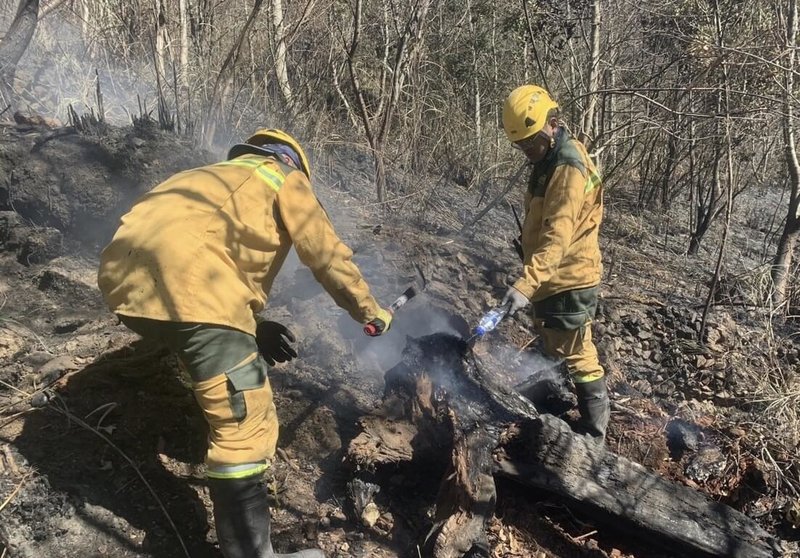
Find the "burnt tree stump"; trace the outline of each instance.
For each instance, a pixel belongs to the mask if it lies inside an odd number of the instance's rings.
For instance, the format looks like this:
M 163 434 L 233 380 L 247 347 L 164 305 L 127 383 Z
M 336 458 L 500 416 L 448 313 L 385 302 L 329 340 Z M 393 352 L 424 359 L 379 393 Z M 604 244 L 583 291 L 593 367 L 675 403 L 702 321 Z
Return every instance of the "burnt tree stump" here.
M 687 487 L 666 480 L 638 464 L 607 450 L 604 444 L 573 432 L 565 422 L 549 415 L 539 415 L 532 403 L 512 390 L 493 381 L 491 374 L 486 374 L 465 342 L 456 336 L 437 334 L 409 341 L 400 364 L 386 373 L 386 387 L 382 404 L 376 412 L 359 420 L 362 432 L 348 446 L 348 460 L 355 468 L 374 471 L 384 466 L 415 462 L 449 451 L 448 469 L 439 487 L 432 526 L 421 546 L 423 556 L 434 558 L 489 557 L 486 523 L 494 512 L 496 497 L 494 475 L 500 475 L 550 492 L 629 523 L 631 530 L 673 542 L 680 551 L 691 556 L 719 556 L 741 558 L 779 557 L 776 541 L 750 518 Z

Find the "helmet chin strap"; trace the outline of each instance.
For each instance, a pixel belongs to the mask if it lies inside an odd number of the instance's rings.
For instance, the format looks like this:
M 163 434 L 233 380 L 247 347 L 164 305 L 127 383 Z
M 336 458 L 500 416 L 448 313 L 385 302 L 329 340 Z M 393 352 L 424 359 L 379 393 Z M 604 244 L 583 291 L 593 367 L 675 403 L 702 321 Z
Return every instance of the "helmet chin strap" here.
M 289 166 L 296 169 L 298 168 L 294 161 L 293 162 L 292 158 L 285 154 L 279 154 L 280 157 L 283 162 Z
M 277 143 L 269 143 L 258 146 L 258 149 L 268 152 L 277 157 L 283 162 L 296 169 L 301 169 L 300 164 L 299 157 L 295 151 L 288 145 Z

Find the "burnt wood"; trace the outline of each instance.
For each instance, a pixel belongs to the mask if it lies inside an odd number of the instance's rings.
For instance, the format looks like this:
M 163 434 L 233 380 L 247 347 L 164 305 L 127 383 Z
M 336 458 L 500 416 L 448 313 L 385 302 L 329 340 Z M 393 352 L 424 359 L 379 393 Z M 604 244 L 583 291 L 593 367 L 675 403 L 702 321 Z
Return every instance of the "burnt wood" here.
M 492 380 L 464 341 L 454 336 L 439 334 L 409 340 L 401 363 L 386 374 L 386 390 L 380 410 L 360 421 L 362 433 L 349 444 L 348 458 L 359 469 L 375 470 L 388 464 L 430 462 L 430 455 L 449 452 L 448 467 L 440 485 L 432 525 L 422 545 L 423 556 L 435 558 L 456 558 L 490 556 L 485 524 L 494 512 L 496 497 L 494 476 L 498 474 L 592 508 L 599 516 L 614 517 L 627 523 L 632 532 L 675 542 L 677 555 L 764 558 L 780 556 L 774 539 L 749 517 L 684 486 L 675 484 L 614 453 L 590 437 L 574 434 L 566 423 L 549 415 L 539 415 L 528 399 Z

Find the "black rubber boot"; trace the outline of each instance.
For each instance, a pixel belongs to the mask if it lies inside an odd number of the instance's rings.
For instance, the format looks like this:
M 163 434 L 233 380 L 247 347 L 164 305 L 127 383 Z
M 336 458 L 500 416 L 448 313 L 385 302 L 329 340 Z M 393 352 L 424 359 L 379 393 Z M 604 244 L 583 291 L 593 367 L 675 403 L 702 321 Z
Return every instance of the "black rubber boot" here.
M 270 514 L 266 489 L 259 475 L 242 479 L 208 479 L 216 527 L 217 536 L 221 550 L 225 558 L 325 558 L 324 552 L 317 549 L 302 550 L 294 553 L 284 554 L 277 554 L 273 552 L 270 536 Z
M 578 427 L 579 431 L 595 438 L 604 439 L 610 416 L 610 405 L 605 377 L 591 382 L 575 384 L 578 406 L 581 417 Z

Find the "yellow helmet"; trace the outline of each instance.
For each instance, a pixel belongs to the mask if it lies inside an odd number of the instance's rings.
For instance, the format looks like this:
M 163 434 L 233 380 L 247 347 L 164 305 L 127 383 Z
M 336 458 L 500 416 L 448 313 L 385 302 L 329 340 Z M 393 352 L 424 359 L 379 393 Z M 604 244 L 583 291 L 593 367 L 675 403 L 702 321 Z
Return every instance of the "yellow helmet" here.
M 558 104 L 553 100 L 545 89 L 534 85 L 524 85 L 517 88 L 510 93 L 503 106 L 503 127 L 507 137 L 512 142 L 518 142 L 534 135 L 544 128 L 547 121 L 547 116 L 550 111 L 558 108 Z
M 304 151 L 298 142 L 291 136 L 282 130 L 274 129 L 260 129 L 242 144 L 237 144 L 232 147 L 228 154 L 228 159 L 232 159 L 241 155 L 252 153 L 264 153 L 258 148 L 266 144 L 273 143 L 277 143 L 285 145 L 291 148 L 298 156 L 300 160 L 301 171 L 311 180 L 311 174 L 309 161 Z

